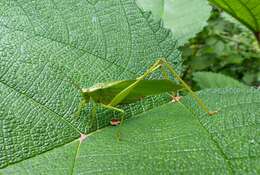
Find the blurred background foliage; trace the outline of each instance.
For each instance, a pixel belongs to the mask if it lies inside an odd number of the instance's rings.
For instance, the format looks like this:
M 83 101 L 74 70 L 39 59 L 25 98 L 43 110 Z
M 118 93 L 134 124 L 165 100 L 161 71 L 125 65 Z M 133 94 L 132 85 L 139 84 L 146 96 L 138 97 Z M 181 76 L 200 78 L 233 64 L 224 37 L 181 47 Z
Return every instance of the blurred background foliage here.
M 194 89 L 200 89 L 200 87 L 194 80 L 193 75 L 197 72 L 205 71 L 210 72 L 214 72 L 229 76 L 249 86 L 260 86 L 260 49 L 256 39 L 251 31 L 250 31 L 241 24 L 233 19 L 223 12 L 215 8 L 213 10 L 207 26 L 194 38 L 190 39 L 189 42 L 180 48 L 183 54 L 185 69 L 183 77 Z

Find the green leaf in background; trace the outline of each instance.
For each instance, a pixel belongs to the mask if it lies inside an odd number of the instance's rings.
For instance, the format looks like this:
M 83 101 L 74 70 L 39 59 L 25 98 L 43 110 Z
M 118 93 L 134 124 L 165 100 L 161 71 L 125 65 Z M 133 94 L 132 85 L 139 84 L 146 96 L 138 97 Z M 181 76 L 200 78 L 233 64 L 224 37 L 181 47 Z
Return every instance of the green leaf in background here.
M 247 88 L 249 87 L 245 85 L 234 79 L 230 77 L 219 73 L 207 72 L 196 72 L 194 73 L 193 74 L 193 79 L 201 89 L 210 88 L 218 88 L 231 87 L 236 88 L 234 87 L 241 88 Z
M 230 15 L 215 8 L 210 19 L 209 18 L 207 27 L 194 38 L 187 44 L 181 48 L 182 52 L 182 58 L 184 59 L 184 63 L 187 68 L 184 74 L 183 78 L 187 81 L 191 83 L 192 75 L 194 72 L 201 71 L 208 71 L 221 73 L 227 75 L 244 83 L 250 86 L 259 86 L 260 84 L 259 78 L 257 76 L 258 72 L 260 72 L 260 48 L 256 39 L 250 30 L 246 28 L 243 24 L 239 25 L 235 24 L 226 18 L 223 18 L 223 13 L 228 15 L 230 18 Z M 243 28 L 240 26 L 244 26 Z
M 184 45 L 189 39 L 193 37 L 199 32 L 203 29 L 203 27 L 207 25 L 207 20 L 210 16 L 211 8 L 206 0 L 136 0 L 137 4 L 145 10 L 152 11 L 155 18 L 157 19 L 161 18 L 163 21 L 166 27 L 170 28 L 174 34 L 175 37 L 178 41 L 178 46 Z
M 224 0 L 208 0 L 211 2 L 215 5 L 223 9 L 230 14 L 235 18 L 245 25 L 255 34 L 258 39 L 258 40 L 260 44 L 260 1 L 258 0 L 234 0 L 230 1 Z
M 241 29 L 245 31 L 248 30 L 250 33 L 250 30 L 237 19 L 232 16 L 228 13 L 222 12 L 221 15 L 221 17 L 224 17 L 222 18 L 230 22 L 235 24 L 236 26 L 241 28 Z
M 94 130 L 102 128 L 108 125 L 113 113 L 109 111 L 102 111 L 97 117 L 97 128 L 90 129 L 88 112 L 83 113 L 79 118 L 74 115 L 81 99 L 79 87 L 88 87 L 99 82 L 134 78 L 143 73 L 158 57 L 166 57 L 180 73 L 181 67 L 180 53 L 175 49 L 176 43 L 172 38 L 171 32 L 165 29 L 159 24 L 151 19 L 148 13 L 145 13 L 138 8 L 134 0 L 109 0 L 97 1 L 75 0 L 71 1 L 63 0 L 10 1 L 6 0 L 0 0 L 0 127 L 0 168 L 19 162 L 70 142 L 80 137 L 80 133 L 88 133 Z M 144 111 L 165 102 L 164 98 L 154 97 L 127 108 L 128 114 L 133 115 Z M 61 164 L 63 159 L 59 158 Z M 48 162 L 55 164 L 59 162 Z
M 189 97 L 182 98 L 181 103 L 170 103 L 151 110 L 126 121 L 122 127 L 122 141 L 118 142 L 115 138 L 115 134 L 118 128 L 114 127 L 105 128 L 87 137 L 85 141 L 81 143 L 77 139 L 63 146 L 30 159 L 0 170 L 0 173 L 4 175 L 10 174 L 14 175 L 55 174 L 167 174 L 260 174 L 260 140 L 259 135 L 260 91 L 249 89 L 213 89 L 202 91 L 200 95 L 212 109 L 220 109 L 219 113 L 214 116 L 208 116 L 195 105 L 193 100 Z

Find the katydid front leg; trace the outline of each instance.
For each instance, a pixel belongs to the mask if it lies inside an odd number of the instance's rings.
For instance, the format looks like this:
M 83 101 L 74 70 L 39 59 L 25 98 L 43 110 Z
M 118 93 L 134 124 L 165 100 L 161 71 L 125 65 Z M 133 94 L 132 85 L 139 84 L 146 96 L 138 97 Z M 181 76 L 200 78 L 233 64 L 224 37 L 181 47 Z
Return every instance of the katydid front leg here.
M 79 117 L 83 108 L 86 107 L 87 103 L 85 99 L 82 99 L 79 104 L 78 107 L 77 112 L 76 110 L 75 116 Z

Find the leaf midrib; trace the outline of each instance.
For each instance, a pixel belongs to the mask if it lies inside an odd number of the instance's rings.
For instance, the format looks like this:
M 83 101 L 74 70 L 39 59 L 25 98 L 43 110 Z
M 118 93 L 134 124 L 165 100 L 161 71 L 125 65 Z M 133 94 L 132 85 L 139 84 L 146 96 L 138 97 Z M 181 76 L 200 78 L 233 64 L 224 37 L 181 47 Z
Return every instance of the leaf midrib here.
M 199 119 L 199 116 L 197 117 L 194 112 L 190 110 L 187 106 L 180 102 L 181 105 L 189 111 L 190 111 L 190 113 L 193 117 L 194 118 L 196 119 L 199 124 L 207 134 L 210 139 L 214 144 L 222 156 L 225 161 L 228 168 L 233 175 L 234 173 L 234 169 L 230 161 L 224 151 L 219 144 L 214 138 L 208 130 L 201 122 Z M 202 117 L 204 115 L 209 115 L 204 113 L 203 113 Z
M 249 7 L 244 4 L 241 0 L 238 0 L 240 4 L 242 4 L 243 7 L 246 8 L 249 13 L 251 17 L 254 21 L 256 29 L 256 31 L 259 31 L 259 25 L 257 20 L 255 16 L 252 12 L 250 8 L 249 10 Z
M 138 73 L 136 72 L 116 63 L 117 62 L 113 62 L 103 57 L 93 53 L 81 48 L 78 48 L 78 47 L 65 42 L 56 40 L 52 38 L 42 35 L 34 33 L 33 36 L 34 37 L 38 37 L 43 38 L 49 40 L 53 42 L 59 43 L 65 46 L 67 46 L 71 48 L 76 49 L 83 52 L 84 54 L 82 55 L 87 54 L 89 54 L 97 58 L 99 58 L 99 59 L 109 63 L 121 68 L 126 69 L 130 73 L 135 75 Z M 0 27 L 2 26 L 11 31 L 20 32 L 22 32 L 26 34 L 30 34 L 29 33 L 23 30 L 15 29 L 15 30 L 11 28 L 4 24 L 1 24 Z
M 226 155 L 222 149 L 219 145 L 218 142 L 213 139 L 213 137 L 206 127 L 200 122 L 199 117 L 197 117 L 195 113 L 190 110 L 187 106 L 180 102 L 181 105 L 189 111 L 190 111 L 190 113 L 195 119 L 198 123 L 206 132 L 209 137 L 213 142 L 217 149 L 221 152 L 223 152 L 222 156 L 227 163 L 227 164 L 230 169 L 232 174 L 235 174 L 234 169 L 230 161 L 234 160 L 249 159 L 255 159 L 260 158 L 255 156 L 253 157 L 237 157 L 229 159 Z M 71 158 L 73 158 L 73 165 L 72 163 L 70 174 L 74 174 L 74 170 L 77 160 L 78 153 L 80 152 L 80 147 L 82 143 L 81 144 L 78 138 L 76 139 L 75 139 L 70 142 L 63 144 L 63 146 L 75 142 L 79 142 L 77 147 L 75 151 L 75 156 Z M 241 105 L 246 104 L 248 105 L 256 103 L 260 103 L 260 101 L 253 101 L 249 102 L 243 102 L 230 105 L 230 104 L 222 106 L 221 105 L 221 109 L 225 108 L 229 108 L 231 106 Z M 43 154 L 53 150 L 55 149 L 59 149 L 59 147 L 56 147 L 54 148 L 43 153 Z M 22 161 L 31 159 L 36 156 L 39 156 L 37 155 L 33 156 L 23 160 Z M 199 116 L 201 117 L 206 114 L 203 113 L 204 114 Z M 11 164 L 9 165 L 13 165 L 15 164 Z M 230 165 L 232 166 L 229 167 L 229 164 Z
M 222 1 L 227 7 L 231 12 L 227 11 L 226 12 L 232 16 L 233 16 L 243 23 L 246 27 L 247 26 L 250 30 L 255 31 L 255 29 L 244 20 L 237 15 L 237 14 L 233 9 L 226 1 L 227 0 L 222 0 Z M 252 10 L 248 8 L 241 0 L 237 0 L 241 5 L 242 3 L 242 7 L 246 8 L 249 13 L 251 17 L 254 21 L 254 26 L 255 24 L 256 30 L 256 32 L 259 32 L 260 30 L 259 24 L 258 24 L 257 20 L 254 15 L 251 11 Z M 221 5 L 215 0 L 209 0 L 215 3 L 216 5 L 217 3 L 217 6 L 221 7 Z
M 37 34 L 34 34 L 33 37 L 41 37 L 49 40 L 55 42 L 62 44 L 65 46 L 68 46 L 72 48 L 77 49 L 80 51 L 84 52 L 83 56 L 86 53 L 90 54 L 102 60 L 110 63 L 122 68 L 124 68 L 124 70 L 128 70 L 131 73 L 136 75 L 137 74 L 132 71 L 131 71 L 125 67 L 122 66 L 112 62 L 102 57 L 92 53 L 85 50 L 69 44 L 64 42 L 55 40 L 52 38 L 51 38 Z M 61 115 L 46 106 L 33 98 L 29 96 L 25 93 L 23 93 L 15 88 L 0 80 L 1 83 L 9 88 L 22 95 L 31 100 L 35 103 L 43 107 L 49 111 L 55 114 L 55 116 L 58 116 L 70 126 L 72 126 L 77 132 L 81 133 L 78 129 L 69 122 L 62 117 L 65 117 Z M 28 33 L 22 30 L 18 30 L 16 29 L 14 30 L 5 25 L 0 25 L 0 26 L 4 27 L 9 30 L 13 31 L 22 32 L 27 34 Z M 81 87 L 75 82 L 74 82 L 69 81 L 73 88 L 74 86 L 75 85 L 79 87 Z M 67 75 L 63 75 L 65 74 L 62 72 L 62 76 L 65 77 L 69 78 L 71 80 L 73 79 Z
M 54 38 L 51 38 L 44 35 L 37 34 L 32 24 L 33 24 L 29 16 L 28 15 L 21 6 L 19 6 L 23 11 L 25 15 L 31 24 L 32 27 L 34 32 L 32 34 L 27 31 L 21 30 L 16 28 L 12 28 L 4 24 L 0 25 L 1 26 L 11 31 L 20 32 L 30 35 L 32 38 L 41 37 L 39 38 L 44 38 L 51 41 L 62 44 L 62 45 L 67 46 L 71 48 L 73 48 L 83 52 L 84 53 L 83 55 L 87 53 L 95 57 L 114 65 L 128 71 L 130 73 L 137 76 L 137 72 L 134 71 L 129 69 L 128 67 L 122 66 L 114 62 L 112 62 L 105 58 L 94 53 L 90 52 L 86 50 L 70 44 L 66 42 L 62 41 L 55 40 Z M 67 124 L 75 130 L 76 132 L 80 133 L 82 132 L 75 127 L 69 122 L 63 118 L 64 116 L 56 112 L 33 98 L 27 94 L 20 91 L 14 87 L 11 86 L 7 83 L 0 80 L 0 83 L 16 92 L 22 96 L 30 100 L 34 103 L 42 107 L 53 114 L 54 114 L 54 116 L 58 117 Z M 144 18 L 147 24 L 151 30 L 155 37 L 156 32 L 152 29 L 150 24 L 146 17 L 145 17 L 143 12 L 139 9 L 143 18 Z M 158 49 L 159 47 L 162 52 L 162 46 L 161 48 L 160 43 L 156 37 L 153 38 L 157 41 Z M 173 45 L 172 50 L 170 50 L 168 55 L 165 57 L 167 57 L 174 51 L 175 47 L 175 45 Z M 169 36 L 167 35 L 163 38 L 161 42 L 162 42 Z M 29 159 L 33 158 L 32 157 L 28 157 L 27 159 L 20 160 L 23 161 Z M 52 150 L 61 146 L 61 145 L 58 146 L 51 149 Z M 128 21 L 128 26 L 130 31 L 130 26 Z M 72 142 L 76 140 L 72 141 L 64 144 L 64 145 Z M 75 159 L 76 161 L 77 152 L 75 155 Z M 51 150 L 47 150 L 44 152 L 48 152 Z M 123 4 L 122 6 L 121 4 L 122 8 L 124 8 Z M 73 170 L 72 168 L 72 172 L 73 174 Z M 140 114 L 143 113 L 142 111 Z M 121 0 L 120 0 L 120 4 L 121 2 Z M 68 78 L 72 79 L 69 77 L 68 77 Z M 62 75 L 65 77 L 63 74 Z M 80 142 L 79 145 L 80 147 Z M 36 156 L 39 154 L 35 155 Z M 11 165 L 13 164 L 8 164 Z M 74 164 L 73 167 L 74 169 Z
M 210 140 L 213 142 L 217 149 L 216 151 L 218 150 L 222 156 L 223 160 L 224 159 L 229 170 L 232 174 L 235 174 L 235 170 L 231 162 L 233 160 L 235 160 L 246 159 L 250 157 L 228 158 L 228 157 L 225 153 L 223 149 L 221 147 L 219 143 L 214 138 L 211 132 L 209 132 L 207 128 L 203 125 L 199 119 L 199 117 L 203 117 L 203 115 L 207 115 L 205 113 L 201 113 L 201 115 L 199 116 L 195 116 L 197 115 L 193 112 L 185 105 L 181 102 L 179 102 L 183 107 L 187 109 L 187 111 L 190 111 L 190 114 L 196 119 L 198 123 L 203 129 L 207 134 Z M 233 104 L 231 105 L 232 104 L 221 106 L 220 105 L 221 109 L 223 109 L 231 107 L 238 105 L 245 105 L 243 104 L 249 105 L 252 103 L 260 103 L 260 101 L 253 101 L 249 102 L 245 102 Z M 75 166 L 76 162 L 76 156 L 79 154 L 76 154 L 74 160 L 75 160 L 74 163 L 73 167 Z M 77 152 L 79 152 L 80 146 L 83 143 L 79 143 L 79 146 Z M 157 107 L 159 107 L 167 104 L 163 104 L 159 106 Z M 71 142 L 71 143 L 77 140 L 79 139 L 77 139 Z M 254 157 L 252 158 L 256 158 L 258 157 Z M 141 114 L 136 114 L 138 115 L 142 114 L 140 113 Z M 92 132 L 91 134 L 93 134 Z
M 105 58 L 96 54 L 90 52 L 86 50 L 70 44 L 66 42 L 56 40 L 52 38 L 42 35 L 36 33 L 31 20 L 24 9 L 18 4 L 19 8 L 21 8 L 29 21 L 30 22 L 34 32 L 32 35 L 27 32 L 27 31 L 16 29 L 11 28 L 4 24 L 1 24 L 0 27 L 1 26 L 11 31 L 23 32 L 23 33 L 31 35 L 33 37 L 39 37 L 44 38 L 53 42 L 59 43 L 65 46 L 69 46 L 71 48 L 76 49 L 84 53 L 83 55 L 87 53 L 102 60 L 121 68 L 126 71 L 126 70 L 130 73 L 134 75 L 137 75 L 137 72 L 135 72 L 124 66 L 118 64 L 114 62 L 112 62 Z M 53 113 L 64 121 L 71 126 L 78 132 L 81 133 L 75 126 L 71 125 L 68 121 L 63 118 L 63 116 L 57 113 L 53 110 L 49 108 L 43 104 L 24 93 L 23 93 L 7 84 L 1 81 L 0 82 L 13 90 L 29 99 L 30 99 L 41 106 L 47 109 Z M 145 17 L 143 12 L 138 8 L 142 16 L 145 20 L 147 24 L 151 30 L 154 35 L 156 35 L 155 31 L 153 30 L 152 29 L 150 23 L 148 22 L 146 17 Z M 80 87 L 77 83 L 73 82 L 69 82 L 74 88 L 74 85 L 78 85 L 76 86 Z M 157 41 L 158 45 L 158 47 L 162 50 L 161 46 L 158 44 L 160 43 L 155 36 L 155 40 Z M 62 76 L 69 78 L 71 80 L 73 79 L 67 75 L 62 74 Z M 120 0 L 121 8 L 125 9 L 121 2 L 121 0 Z M 172 49 L 170 53 L 175 49 L 175 45 L 173 45 Z M 128 24 L 129 29 L 130 31 L 129 21 Z M 167 34 L 166 38 L 169 36 Z M 162 40 L 163 42 L 165 39 L 165 38 Z M 165 56 L 168 57 L 169 55 Z M 141 111 L 140 115 L 142 113 Z M 126 14 L 125 10 L 124 11 Z
M 208 115 L 204 113 L 203 115 L 203 112 L 200 116 L 196 117 L 192 111 L 191 113 L 196 119 L 197 117 L 197 119 L 199 123 L 202 127 L 207 133 L 210 137 L 210 138 L 214 143 L 227 163 L 228 167 L 229 168 L 231 173 L 234 174 L 235 174 L 235 169 L 233 167 L 232 163 L 229 161 L 233 160 L 237 160 L 244 159 L 247 157 L 239 158 L 241 157 L 237 158 L 231 158 L 231 159 L 226 155 L 224 151 L 221 147 L 219 143 L 214 138 L 211 132 L 209 132 L 207 128 L 203 125 L 199 119 L 201 116 L 201 119 L 204 115 Z M 245 102 L 232 104 L 221 106 L 219 106 L 221 110 L 222 109 L 227 109 L 227 108 L 236 106 L 241 105 L 249 105 L 253 103 L 255 104 L 256 103 L 260 103 L 260 101 L 252 101 L 250 102 Z M 186 107 L 185 104 L 184 106 Z M 234 129 L 233 127 L 232 129 Z

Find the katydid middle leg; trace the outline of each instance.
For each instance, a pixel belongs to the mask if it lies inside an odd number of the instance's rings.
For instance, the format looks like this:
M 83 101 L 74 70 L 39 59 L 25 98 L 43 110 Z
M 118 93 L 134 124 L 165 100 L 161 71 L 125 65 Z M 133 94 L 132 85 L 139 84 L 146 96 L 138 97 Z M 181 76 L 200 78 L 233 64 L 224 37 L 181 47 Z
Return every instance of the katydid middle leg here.
M 121 131 L 120 130 L 123 123 L 125 115 L 125 111 L 122 109 L 112 106 L 101 104 L 102 107 L 109 109 L 114 111 L 119 112 L 121 113 L 121 117 L 120 126 L 119 125 L 120 128 L 118 129 L 117 136 L 117 140 L 120 141 L 121 137 Z
M 90 99 L 90 104 L 92 101 L 93 105 L 91 110 L 91 114 L 90 127 L 88 128 L 92 128 L 95 120 L 98 118 L 96 118 L 97 116 L 97 105 L 99 105 L 104 108 L 117 112 L 120 112 L 121 114 L 120 118 L 121 117 L 120 125 L 121 127 L 121 123 L 122 124 L 124 120 L 125 112 L 124 110 L 116 107 L 106 105 L 101 103 L 99 104 Z M 117 139 L 120 140 L 121 136 L 120 127 L 118 131 L 117 134 Z

